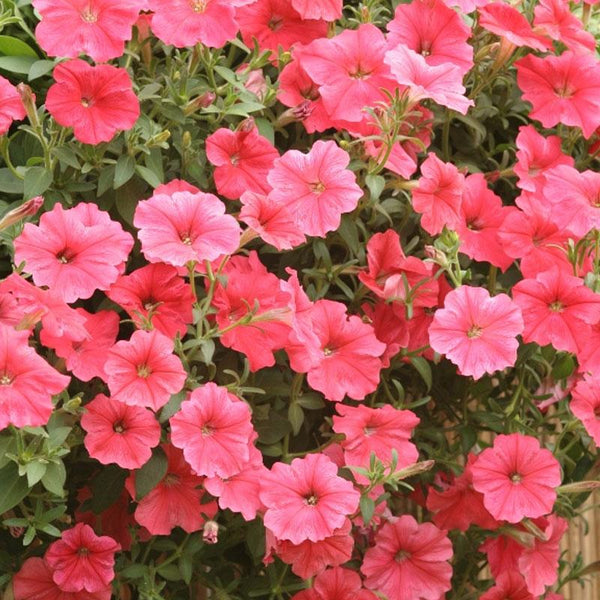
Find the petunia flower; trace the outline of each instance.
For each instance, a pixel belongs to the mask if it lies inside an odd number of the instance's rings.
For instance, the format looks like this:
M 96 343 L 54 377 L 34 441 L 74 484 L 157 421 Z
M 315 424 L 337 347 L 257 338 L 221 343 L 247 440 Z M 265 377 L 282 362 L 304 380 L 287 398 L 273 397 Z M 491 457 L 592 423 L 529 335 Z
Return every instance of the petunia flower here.
M 491 297 L 486 289 L 478 287 L 462 286 L 448 293 L 445 299 L 444 308 L 436 310 L 429 332 L 430 345 L 437 352 L 443 354 L 457 366 L 461 375 L 471 375 L 477 380 L 486 373 L 490 374 L 514 365 L 517 355 L 518 343 L 517 336 L 523 332 L 523 320 L 519 307 L 505 293 Z
M 484 506 L 496 520 L 505 520 L 511 523 L 518 523 L 525 517 L 536 518 L 550 513 L 556 499 L 556 489 L 561 483 L 560 465 L 549 450 L 540 447 L 538 439 L 516 433 L 508 435 L 498 435 L 494 440 L 493 446 L 483 451 L 472 466 L 473 488 L 484 495 Z
M 98 394 L 93 400 L 85 405 L 85 412 L 81 418 L 81 426 L 86 433 L 84 443 L 91 457 L 96 459 L 103 464 L 116 464 L 125 469 L 138 469 L 150 459 L 153 449 L 160 441 L 160 426 L 152 412 L 139 406 L 131 406 L 106 397 L 104 394 Z
M 120 550 L 119 544 L 109 536 L 97 536 L 89 525 L 79 523 L 70 529 L 62 533 L 61 539 L 54 542 L 49 546 L 45 556 L 46 563 L 54 570 L 52 577 L 55 583 L 64 591 L 77 592 L 83 591 L 92 592 L 98 592 L 104 590 L 115 577 L 114 566 L 115 560 L 114 553 Z
M 132 82 L 126 70 L 106 64 L 91 66 L 81 59 L 73 59 L 56 65 L 53 74 L 55 82 L 48 91 L 45 105 L 48 111 L 61 126 L 73 128 L 74 136 L 78 141 L 88 144 L 97 144 L 110 141 L 118 131 L 126 131 L 132 128 L 140 115 L 140 109 L 138 100 L 132 89 Z
M 9 129 L 13 121 L 23 119 L 26 115 L 26 111 L 19 93 L 17 89 L 11 84 L 9 80 L 4 77 L 0 76 L 0 135 L 4 135 Z
M 345 523 L 347 516 L 352 514 L 357 509 L 360 495 L 349 481 L 337 475 L 337 466 L 328 458 L 321 454 L 309 454 L 302 458 L 296 458 L 289 464 L 278 462 L 273 465 L 270 472 L 262 476 L 260 497 L 266 508 L 264 519 L 265 526 L 272 531 L 278 540 L 288 540 L 294 544 L 299 544 L 306 540 L 316 542 L 326 539 Z
M 512 571 L 504 571 L 497 576 L 494 586 L 486 591 L 480 598 L 480 600 L 535 600 L 534 596 L 528 591 L 524 579 L 518 572 Z
M 101 211 L 93 203 L 81 203 L 70 209 L 65 209 L 58 202 L 51 211 L 42 214 L 38 226 L 31 223 L 25 224 L 23 231 L 15 240 L 15 263 L 25 262 L 25 271 L 31 273 L 36 286 L 46 286 L 67 302 L 89 298 L 97 289 L 106 290 L 116 281 L 133 246 L 133 238 L 117 221 L 113 221 L 105 211 Z
M 593 439 L 597 447 L 600 447 L 600 377 L 600 373 L 592 376 L 587 376 L 582 380 L 578 382 L 572 391 L 572 399 L 569 405 L 572 412 L 583 424 L 587 432 Z
M 161 262 L 180 267 L 191 261 L 202 262 L 206 260 L 211 261 L 224 254 L 231 254 L 238 248 L 241 231 L 235 218 L 225 213 L 225 204 L 212 194 L 197 192 L 179 191 L 168 194 L 156 193 L 149 199 L 139 202 L 135 211 L 133 223 L 140 230 L 138 236 L 142 245 L 142 252 L 148 261 L 154 263 Z
M 238 474 L 250 460 L 250 446 L 257 437 L 251 422 L 251 413 L 247 404 L 232 394 L 225 388 L 210 382 L 193 391 L 178 411 L 170 420 L 172 434 L 171 439 L 174 446 L 183 450 L 184 457 L 197 475 L 227 478 Z
M 453 556 L 452 545 L 445 532 L 429 522 L 420 524 L 411 516 L 405 515 L 385 523 L 375 536 L 375 545 L 369 548 L 365 554 L 360 571 L 366 576 L 364 584 L 368 588 L 386 595 L 389 600 L 403 600 L 407 598 L 406 591 L 410 589 L 411 597 L 423 600 L 438 600 L 451 586 L 452 566 L 447 562 Z
M 342 17 L 343 0 L 291 0 L 292 6 L 300 15 L 303 20 L 316 19 L 322 19 L 326 21 L 334 21 Z
M 125 42 L 132 38 L 132 28 L 145 4 L 142 0 L 33 0 L 32 4 L 42 18 L 35 31 L 36 39 L 47 55 L 54 56 L 77 58 L 81 52 L 88 55 L 96 62 L 104 62 L 123 55 Z
M 109 352 L 105 365 L 105 371 L 107 375 L 107 383 L 113 399 L 132 406 L 149 407 L 156 411 L 167 403 L 172 395 L 181 391 L 187 376 L 179 358 L 173 354 L 174 345 L 172 340 L 155 330 L 149 331 L 138 330 L 133 333 L 130 339 L 117 342 Z
M 291 600 L 336 600 L 340 599 L 349 600 L 377 600 L 378 596 L 367 590 L 362 587 L 362 582 L 359 574 L 352 570 L 336 566 L 321 573 L 315 578 L 312 588 L 298 593 L 293 596 Z

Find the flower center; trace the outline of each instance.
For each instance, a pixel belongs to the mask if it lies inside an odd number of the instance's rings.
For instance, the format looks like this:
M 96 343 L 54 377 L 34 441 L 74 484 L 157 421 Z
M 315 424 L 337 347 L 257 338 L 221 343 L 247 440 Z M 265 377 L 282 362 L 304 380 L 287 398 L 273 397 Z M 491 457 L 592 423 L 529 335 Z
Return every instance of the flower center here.
M 122 433 L 125 431 L 125 427 L 123 421 L 117 421 L 113 426 L 113 431 L 117 433 Z
M 13 380 L 9 375 L 5 373 L 0 378 L 0 385 L 9 385 L 11 384 Z
M 320 181 L 316 181 L 309 184 L 310 190 L 314 193 L 319 194 L 325 191 L 326 188 L 324 184 Z
M 313 494 L 306 498 L 306 503 L 311 506 L 313 506 L 317 505 L 318 501 L 318 499 L 316 495 Z
M 211 437 L 215 430 L 211 425 L 207 423 L 202 426 L 201 430 L 202 434 L 205 437 Z
M 273 31 L 277 31 L 281 29 L 283 25 L 283 17 L 277 15 L 273 15 L 270 20 L 268 24 L 269 29 Z
M 190 0 L 190 4 L 194 12 L 199 13 L 203 13 L 206 9 L 209 2 L 209 0 Z
M 151 370 L 148 365 L 144 364 L 137 366 L 137 373 L 139 377 L 143 378 L 147 378 L 151 374 Z
M 89 549 L 86 547 L 80 547 L 77 552 L 78 555 L 82 557 L 87 557 L 90 553 Z
M 189 232 L 182 232 L 180 233 L 179 234 L 180 240 L 181 240 L 183 244 L 190 246 L 192 245 L 192 240 Z
M 74 257 L 74 255 L 69 250 L 65 248 L 57 254 L 56 255 L 57 260 L 62 264 L 66 264 L 70 262 Z
M 82 96 L 81 101 L 82 106 L 83 106 L 87 108 L 92 106 L 93 104 L 93 99 L 85 96 Z
M 366 79 L 371 75 L 371 71 L 364 69 L 360 63 L 354 68 L 354 69 L 348 72 L 349 76 L 354 79 Z
M 373 427 L 366 426 L 363 430 L 365 436 L 369 437 L 375 433 L 377 428 Z
M 92 8 L 91 3 L 86 6 L 81 13 L 81 18 L 84 22 L 89 23 L 93 23 L 97 22 L 98 16 L 96 12 Z
M 396 562 L 402 562 L 406 560 L 411 557 L 411 553 L 408 551 L 404 549 L 403 549 L 396 553 L 395 558 Z
M 600 419 L 600 405 L 599 405 L 594 408 L 594 416 L 598 419 Z M 0 381 L 2 381 L 1 379 Z
M 479 222 L 477 218 L 475 218 L 467 222 L 467 227 L 469 230 L 476 231 L 480 231 L 484 227 L 482 223 Z
M 239 162 L 240 158 L 238 154 L 233 154 L 230 158 L 231 165 L 233 166 L 237 166 Z
M 574 95 L 574 91 L 571 87 L 566 81 L 565 83 L 564 83 L 560 86 L 554 89 L 556 95 L 561 98 L 569 98 Z
M 519 473 L 515 472 L 510 475 L 510 480 L 511 480 L 513 484 L 518 485 L 520 484 L 522 480 L 522 476 Z
M 326 348 L 323 348 L 323 352 L 325 356 L 330 356 L 333 354 L 333 350 L 328 347 L 324 347 Z
M 478 338 L 482 335 L 483 329 L 483 328 L 479 326 L 474 324 L 468 329 L 467 333 L 467 337 L 471 339 L 474 338 Z
M 562 312 L 563 308 L 564 308 L 562 302 L 556 300 L 549 305 L 549 309 L 554 312 Z
M 163 485 L 167 487 L 171 487 L 176 485 L 180 483 L 180 479 L 178 475 L 173 473 L 168 473 L 165 477 L 163 481 Z

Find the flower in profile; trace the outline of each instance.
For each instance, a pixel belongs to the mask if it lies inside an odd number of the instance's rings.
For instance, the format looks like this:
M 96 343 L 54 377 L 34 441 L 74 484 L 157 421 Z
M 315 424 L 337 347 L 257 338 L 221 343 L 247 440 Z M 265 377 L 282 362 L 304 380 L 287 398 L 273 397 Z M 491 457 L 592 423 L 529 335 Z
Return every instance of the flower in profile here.
M 148 261 L 154 263 L 162 262 L 178 267 L 185 266 L 189 261 L 201 262 L 214 260 L 224 254 L 231 254 L 238 248 L 241 231 L 236 219 L 232 216 L 225 214 L 225 204 L 211 193 L 180 191 L 167 194 L 157 193 L 147 200 L 139 202 L 135 211 L 133 223 L 140 230 L 138 236 L 142 245 L 142 252 Z
M 32 4 L 41 16 L 41 22 L 37 25 L 35 33 L 37 41 L 48 55 L 75 58 L 81 53 L 87 54 L 96 62 L 103 62 L 122 56 L 125 42 L 132 38 L 132 28 L 144 6 L 144 1 L 137 0 L 33 0 Z
M 194 473 L 180 450 L 169 444 L 163 444 L 160 449 L 165 453 L 168 463 L 165 474 L 156 486 L 145 496 L 138 503 L 134 516 L 137 523 L 148 530 L 153 535 L 169 535 L 173 529 L 178 526 L 188 533 L 201 530 L 206 520 L 214 517 L 217 511 L 217 505 L 215 501 L 203 502 L 205 493 L 202 487 L 203 479 Z M 134 470 L 126 481 L 126 488 L 133 499 L 136 497 L 135 489 L 136 473 Z
M 307 378 L 309 385 L 314 389 L 323 393 L 328 400 L 338 402 L 343 400 L 346 395 L 356 400 L 361 400 L 377 388 L 382 364 L 380 357 L 386 349 L 386 345 L 378 340 L 371 325 L 364 323 L 359 316 L 349 316 L 343 303 L 323 299 L 318 301 L 302 315 L 297 317 L 298 323 L 286 348 L 292 370 L 301 373 L 308 373 Z
M 184 457 L 195 473 L 202 476 L 228 478 L 238 474 L 250 460 L 250 447 L 256 436 L 251 420 L 251 413 L 247 404 L 232 394 L 225 388 L 210 382 L 193 391 L 177 413 L 170 419 L 172 445 L 183 450 Z
M 174 342 L 156 330 L 148 331 L 137 330 L 133 333 L 130 339 L 117 342 L 109 352 L 105 365 L 105 371 L 107 375 L 107 383 L 113 399 L 132 406 L 148 407 L 157 410 L 166 404 L 172 395 L 181 391 L 187 376 L 179 358 L 173 354 Z
M 12 581 L 12 588 L 15 600 L 110 600 L 112 596 L 112 588 L 109 584 L 100 590 L 93 592 L 83 590 L 75 592 L 64 591 L 56 584 L 53 578 L 53 570 L 43 558 L 33 557 L 25 560 L 20 569 L 15 575 Z
M 33 427 L 45 425 L 48 421 L 53 408 L 51 396 L 62 392 L 68 385 L 70 378 L 58 372 L 42 359 L 28 343 L 30 332 L 26 330 L 18 331 L 11 327 L 0 323 L 0 431 L 11 424 L 17 427 Z
M 260 135 L 256 126 L 250 121 L 234 132 L 222 127 L 206 138 L 206 152 L 208 160 L 215 166 L 214 175 L 215 184 L 219 194 L 230 199 L 239 199 L 244 192 L 253 192 L 261 194 L 268 193 L 270 188 L 266 180 L 267 175 L 279 153 L 270 141 Z
M 82 591 L 97 592 L 104 590 L 115 577 L 114 569 L 115 553 L 120 550 L 120 545 L 108 536 L 97 536 L 89 525 L 78 523 L 72 528 L 62 533 L 61 539 L 54 542 L 50 545 L 45 555 L 46 562 L 53 570 L 53 580 L 63 591 L 78 592 Z
M 103 394 L 98 394 L 92 401 L 85 405 L 85 412 L 81 418 L 81 427 L 87 432 L 83 442 L 91 457 L 96 459 L 103 464 L 116 464 L 125 469 L 138 469 L 150 459 L 153 449 L 160 441 L 160 425 L 156 420 L 153 413 L 147 409 L 137 406 L 131 406 L 108 398 Z
M 0 76 L 0 135 L 4 135 L 9 129 L 14 120 L 22 120 L 26 115 L 26 111 L 21 96 L 15 86 L 12 85 L 9 80 L 4 77 Z
M 91 66 L 81 59 L 73 59 L 56 65 L 53 74 L 55 82 L 48 91 L 45 105 L 48 111 L 61 126 L 73 128 L 74 136 L 78 141 L 89 144 L 97 144 L 110 141 L 118 131 L 126 131 L 132 128 L 140 114 L 139 102 L 133 91 L 131 80 L 126 70 L 106 64 Z
M 538 439 L 517 433 L 508 435 L 497 435 L 492 446 L 483 451 L 472 466 L 473 488 L 484 495 L 484 506 L 496 520 L 505 520 L 511 523 L 518 523 L 525 517 L 536 518 L 550 513 L 556 499 L 556 488 L 561 484 L 561 474 L 560 465 L 549 450 L 540 447 Z
M 366 551 L 361 569 L 366 578 L 364 583 L 366 587 L 385 594 L 389 600 L 402 600 L 406 598 L 406 589 L 411 591 L 411 598 L 418 598 L 422 600 L 438 600 L 451 586 L 452 567 L 447 561 L 453 556 L 452 545 L 445 532 L 430 523 L 419 524 L 412 516 L 405 515 L 385 523 L 375 536 L 375 545 Z
M 108 213 L 101 211 L 93 203 L 81 203 L 70 209 L 65 209 L 58 202 L 51 211 L 42 214 L 38 226 L 27 222 L 20 236 L 15 239 L 15 261 L 19 264 L 25 261 L 25 271 L 31 273 L 36 286 L 47 286 L 66 302 L 89 298 L 97 289 L 106 290 L 116 281 L 133 246 L 133 238 L 118 222 L 110 219 Z
M 287 206 L 300 232 L 306 235 L 324 237 L 328 232 L 338 229 L 342 215 L 355 209 L 363 193 L 357 183 L 355 174 L 347 168 L 351 157 L 333 141 L 317 141 L 306 155 L 297 150 L 289 150 L 280 158 L 276 159 L 268 175 L 268 181 L 273 189 L 269 196 L 274 202 Z
M 335 530 L 343 526 L 347 516 L 353 514 L 358 506 L 360 495 L 351 482 L 337 475 L 338 467 L 323 454 L 309 454 L 302 458 L 296 458 L 289 464 L 278 462 L 273 465 L 270 472 L 265 474 L 261 480 L 260 498 L 267 508 L 264 517 L 265 526 L 272 531 L 278 540 L 288 540 L 294 544 L 300 544 L 306 540 L 318 542 L 332 535 Z
M 523 332 L 523 320 L 519 307 L 505 293 L 491 297 L 486 289 L 478 287 L 461 286 L 447 294 L 443 308 L 436 311 L 432 323 L 429 328 L 429 336 L 431 347 L 457 365 L 461 374 L 479 379 L 486 373 L 491 373 L 514 365 L 517 355 L 518 343 L 517 336 Z
M 587 432 L 593 439 L 597 447 L 600 447 L 600 373 L 591 376 L 587 376 L 582 380 L 578 382 L 572 392 L 572 399 L 570 403 L 570 408 L 573 413 L 583 424 Z
M 523 94 L 523 99 L 531 103 L 533 107 L 530 113 L 530 118 L 539 120 L 546 129 L 561 123 L 581 128 L 585 137 L 589 138 L 600 125 L 600 64 L 593 54 L 575 54 L 569 50 L 559 56 L 549 55 L 543 58 L 529 54 L 515 62 L 517 70 L 517 83 Z
M 179 333 L 182 338 L 187 330 L 187 325 L 193 321 L 192 306 L 194 300 L 190 285 L 179 275 L 175 267 L 160 263 L 153 263 L 137 269 L 128 275 L 121 275 L 106 293 L 109 298 L 127 311 L 137 327 L 143 328 L 145 321 L 150 321 L 153 327 L 168 337 L 173 338 Z

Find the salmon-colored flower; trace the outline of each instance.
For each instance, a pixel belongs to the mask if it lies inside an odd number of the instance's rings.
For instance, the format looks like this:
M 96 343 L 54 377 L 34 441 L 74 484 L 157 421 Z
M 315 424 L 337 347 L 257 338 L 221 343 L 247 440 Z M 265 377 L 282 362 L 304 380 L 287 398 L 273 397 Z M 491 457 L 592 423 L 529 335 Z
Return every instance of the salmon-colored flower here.
M 0 76 L 0 135 L 4 135 L 8 130 L 14 120 L 22 120 L 26 115 L 26 111 L 19 93 L 17 89 L 11 84 L 9 80 L 4 77 Z

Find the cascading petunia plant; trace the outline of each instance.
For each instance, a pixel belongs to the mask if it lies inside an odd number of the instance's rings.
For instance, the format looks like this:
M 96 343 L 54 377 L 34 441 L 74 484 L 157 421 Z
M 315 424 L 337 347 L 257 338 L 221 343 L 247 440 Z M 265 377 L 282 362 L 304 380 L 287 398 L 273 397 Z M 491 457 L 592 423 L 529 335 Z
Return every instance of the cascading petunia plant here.
M 0 441 L 0 597 L 15 600 L 593 600 L 600 557 L 568 544 L 569 532 L 584 530 L 600 480 L 600 61 L 595 49 L 600 24 L 595 2 L 442 0 L 5 0 L 0 17 Z

